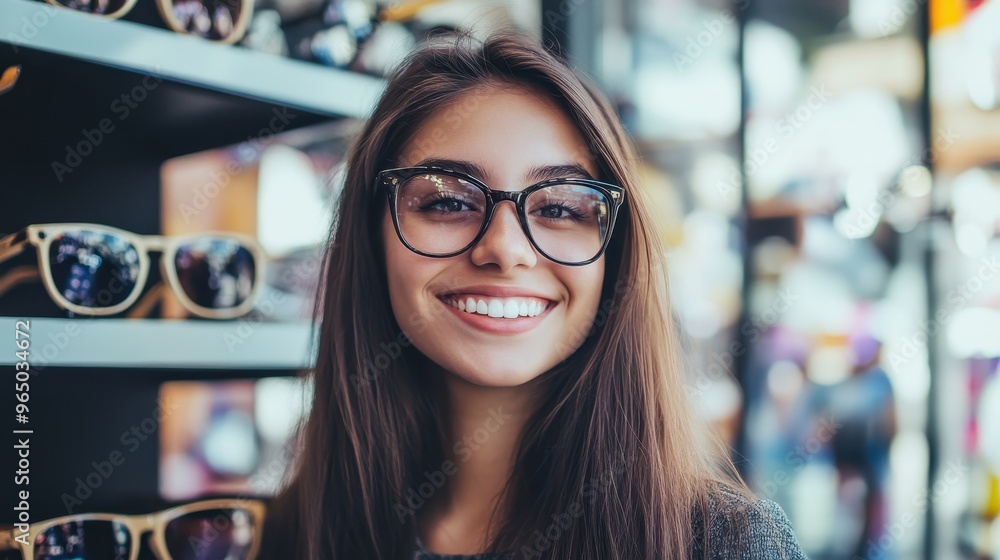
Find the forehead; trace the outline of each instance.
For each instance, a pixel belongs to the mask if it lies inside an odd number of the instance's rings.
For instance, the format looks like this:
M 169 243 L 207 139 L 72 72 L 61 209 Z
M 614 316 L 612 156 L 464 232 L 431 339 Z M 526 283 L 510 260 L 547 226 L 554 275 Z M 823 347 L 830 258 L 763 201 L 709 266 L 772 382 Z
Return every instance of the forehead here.
M 543 94 L 521 88 L 502 88 L 488 86 L 470 90 L 431 114 L 417 129 L 401 150 L 399 160 L 400 166 L 411 166 L 427 159 L 450 159 L 474 162 L 484 170 L 486 181 L 517 181 L 525 178 L 529 170 L 542 166 L 577 164 L 588 170 L 593 178 L 598 176 L 597 167 L 584 136 L 562 108 Z

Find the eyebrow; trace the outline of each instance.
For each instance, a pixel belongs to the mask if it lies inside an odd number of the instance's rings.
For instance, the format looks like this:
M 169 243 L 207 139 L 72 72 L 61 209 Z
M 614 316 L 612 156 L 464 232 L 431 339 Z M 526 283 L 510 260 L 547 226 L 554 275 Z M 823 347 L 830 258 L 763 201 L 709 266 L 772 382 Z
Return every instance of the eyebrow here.
M 526 180 L 538 182 L 556 178 L 578 178 L 593 179 L 592 175 L 582 165 L 575 163 L 545 165 L 532 167 L 525 176 Z M 484 181 L 487 174 L 485 168 L 474 162 L 439 158 L 425 158 L 414 166 L 420 167 L 424 166 L 445 168 L 471 175 Z
M 590 173 L 580 164 L 572 163 L 557 165 L 537 166 L 529 170 L 527 177 L 530 179 L 544 180 L 554 178 L 564 178 L 568 177 L 575 178 L 594 179 Z

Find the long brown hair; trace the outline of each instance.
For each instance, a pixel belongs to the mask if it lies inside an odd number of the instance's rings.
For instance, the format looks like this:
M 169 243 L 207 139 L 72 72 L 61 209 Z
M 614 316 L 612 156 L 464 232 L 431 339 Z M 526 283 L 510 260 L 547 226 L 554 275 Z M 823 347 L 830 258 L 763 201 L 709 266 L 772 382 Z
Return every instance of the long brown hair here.
M 527 88 L 556 102 L 578 126 L 603 180 L 625 187 L 627 199 L 608 250 L 601 304 L 593 323 L 579 328 L 580 347 L 559 366 L 543 374 L 541 405 L 521 433 L 514 471 L 504 490 L 504 515 L 496 515 L 491 551 L 514 551 L 515 557 L 590 560 L 684 558 L 700 547 L 697 540 L 719 488 L 745 493 L 726 456 L 704 434 L 688 404 L 677 335 L 668 302 L 664 253 L 635 174 L 636 153 L 608 101 L 593 87 L 529 38 L 502 32 L 481 42 L 464 35 L 436 39 L 409 56 L 388 80 L 388 87 L 349 154 L 346 182 L 323 263 L 322 297 L 317 306 L 319 338 L 311 413 L 300 434 L 301 451 L 290 484 L 271 507 L 266 535 L 267 558 L 358 560 L 412 559 L 418 527 L 414 515 L 400 515 L 399 509 L 426 478 L 447 459 L 445 431 L 435 395 L 442 387 L 420 367 L 422 357 L 408 343 L 389 306 L 381 233 L 384 197 L 372 194 L 376 172 L 393 165 L 403 145 L 427 117 L 476 87 L 491 85 Z

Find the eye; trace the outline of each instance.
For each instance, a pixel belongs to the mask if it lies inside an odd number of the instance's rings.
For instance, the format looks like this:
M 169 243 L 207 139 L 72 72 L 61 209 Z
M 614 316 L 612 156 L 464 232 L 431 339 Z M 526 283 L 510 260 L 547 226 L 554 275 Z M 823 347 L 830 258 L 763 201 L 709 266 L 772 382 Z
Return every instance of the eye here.
M 555 203 L 543 206 L 536 211 L 539 216 L 543 218 L 556 220 L 577 219 L 584 218 L 580 209 L 564 203 Z
M 457 198 L 441 195 L 421 206 L 421 210 L 426 211 L 433 211 L 445 213 L 452 213 L 473 210 L 473 208 L 466 202 Z

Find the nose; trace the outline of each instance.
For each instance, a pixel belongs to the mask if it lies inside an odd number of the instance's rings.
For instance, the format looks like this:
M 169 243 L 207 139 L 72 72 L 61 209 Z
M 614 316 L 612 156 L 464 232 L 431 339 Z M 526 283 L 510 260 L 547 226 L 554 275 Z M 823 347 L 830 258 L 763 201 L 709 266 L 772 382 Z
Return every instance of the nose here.
M 485 266 L 492 264 L 498 266 L 501 272 L 507 272 L 518 266 L 534 267 L 537 262 L 537 256 L 535 251 L 520 224 L 514 203 L 510 201 L 503 201 L 495 207 L 493 216 L 483 236 L 470 252 L 470 256 L 474 264 L 478 266 Z

